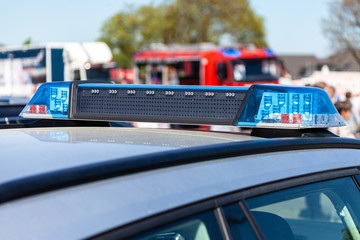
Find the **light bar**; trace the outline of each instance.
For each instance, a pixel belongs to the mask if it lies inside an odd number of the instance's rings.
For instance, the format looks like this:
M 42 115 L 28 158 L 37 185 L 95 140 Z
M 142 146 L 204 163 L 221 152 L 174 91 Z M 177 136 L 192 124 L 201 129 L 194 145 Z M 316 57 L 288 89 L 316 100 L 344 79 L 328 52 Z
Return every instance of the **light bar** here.
M 32 98 L 19 115 L 28 118 L 37 118 L 60 119 L 68 119 L 69 98 L 70 88 L 71 82 L 60 82 L 58 83 L 46 83 L 40 86 Z
M 297 129 L 310 128 L 320 128 L 337 127 L 346 125 L 337 111 L 334 105 L 325 91 L 319 88 L 305 87 L 293 87 L 277 85 L 254 85 L 251 88 L 240 115 L 235 125 L 247 127 L 270 128 L 293 128 Z
M 74 82 L 46 83 L 42 85 L 20 115 L 27 118 L 45 118 L 91 120 L 117 121 L 160 122 L 186 124 L 229 125 L 248 127 L 271 128 L 325 128 L 345 125 L 325 91 L 317 88 L 301 87 L 288 87 L 276 85 L 255 85 L 249 87 L 190 86 L 144 85 L 132 85 L 93 83 L 81 81 Z

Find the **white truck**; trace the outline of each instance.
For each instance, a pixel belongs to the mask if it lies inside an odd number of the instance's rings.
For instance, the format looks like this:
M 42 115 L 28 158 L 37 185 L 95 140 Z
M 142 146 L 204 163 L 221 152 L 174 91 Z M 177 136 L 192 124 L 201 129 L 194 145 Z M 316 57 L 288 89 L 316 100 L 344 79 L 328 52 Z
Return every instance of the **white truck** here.
M 112 60 L 113 59 L 111 51 L 105 43 L 101 42 L 86 42 L 84 43 L 58 43 L 32 44 L 19 47 L 0 47 L 0 97 L 31 97 L 36 90 L 38 85 L 45 82 L 67 81 L 78 80 L 88 80 L 92 79 L 101 80 L 110 80 L 110 70 L 117 66 Z

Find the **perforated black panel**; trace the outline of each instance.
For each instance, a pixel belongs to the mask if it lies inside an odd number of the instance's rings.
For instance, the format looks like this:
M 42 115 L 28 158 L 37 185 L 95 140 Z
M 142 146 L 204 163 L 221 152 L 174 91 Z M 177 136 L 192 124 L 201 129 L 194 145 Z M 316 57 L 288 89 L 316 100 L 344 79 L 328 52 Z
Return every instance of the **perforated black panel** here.
M 89 87 L 81 87 L 77 88 L 76 107 L 73 117 L 81 119 L 106 119 L 124 121 L 142 121 L 157 122 L 180 123 L 207 124 L 231 124 L 233 121 L 241 105 L 246 93 L 245 90 L 228 91 L 220 90 L 193 90 L 179 89 L 175 90 L 157 89 L 152 90 L 139 88 L 130 89 L 129 88 Z

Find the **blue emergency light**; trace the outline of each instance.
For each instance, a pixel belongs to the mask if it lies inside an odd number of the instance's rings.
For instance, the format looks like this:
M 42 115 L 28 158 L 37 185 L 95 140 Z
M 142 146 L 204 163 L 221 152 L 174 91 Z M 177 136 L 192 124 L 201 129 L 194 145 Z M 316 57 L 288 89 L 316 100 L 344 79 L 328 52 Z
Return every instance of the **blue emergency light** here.
M 275 85 L 254 85 L 250 87 L 191 86 L 145 85 L 130 85 L 95 83 L 89 83 L 82 81 L 75 82 L 43 83 L 19 116 L 27 118 L 69 119 L 119 121 L 162 122 L 184 124 L 230 125 L 247 127 L 270 128 L 291 128 L 295 129 L 336 127 L 345 125 L 326 92 L 321 89 L 308 87 L 294 87 Z
M 241 53 L 240 50 L 231 48 L 227 49 L 222 49 L 218 51 L 225 57 L 234 58 L 239 58 L 241 57 Z

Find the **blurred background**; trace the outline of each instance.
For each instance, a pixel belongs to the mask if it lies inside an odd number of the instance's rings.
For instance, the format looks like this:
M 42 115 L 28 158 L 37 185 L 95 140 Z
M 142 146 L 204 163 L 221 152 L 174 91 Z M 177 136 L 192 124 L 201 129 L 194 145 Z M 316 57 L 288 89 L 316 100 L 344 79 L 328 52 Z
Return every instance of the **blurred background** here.
M 274 0 L 270 1 L 258 0 L 136 0 L 71 1 L 20 0 L 1 3 L 0 26 L 0 97 L 31 97 L 38 85 L 44 82 L 55 81 L 93 79 L 111 80 L 117 83 L 205 85 L 228 85 L 245 86 L 261 82 L 321 87 L 327 91 L 335 104 L 349 102 L 354 116 L 353 133 L 357 135 L 360 123 L 360 6 L 360 0 L 310 0 L 294 1 Z
M 56 42 L 84 42 L 103 41 L 108 44 L 119 67 L 124 68 L 132 68 L 132 56 L 134 52 L 152 43 L 178 43 L 182 44 L 208 42 L 228 46 L 239 43 L 244 44 L 254 44 L 259 47 L 267 47 L 273 50 L 278 57 L 283 60 L 290 75 L 295 80 L 310 76 L 315 71 L 321 70 L 322 66 L 327 65 L 330 71 L 360 71 L 358 55 L 352 50 L 358 48 L 356 21 L 347 23 L 332 17 L 341 13 L 355 15 L 348 17 L 343 15 L 343 19 L 357 18 L 356 12 L 349 13 L 342 2 L 353 5 L 358 8 L 356 0 L 322 0 L 314 1 L 308 0 L 291 2 L 279 0 L 268 1 L 258 0 L 221 1 L 211 0 L 185 1 L 141 0 L 134 1 L 126 0 L 120 2 L 115 0 L 93 1 L 80 0 L 75 2 L 67 0 L 60 2 L 51 2 L 43 0 L 31 1 L 20 0 L 15 2 L 7 2 L 2 4 L 2 13 L 0 17 L 0 46 L 17 46 L 25 44 Z M 340 34 L 345 29 L 349 30 Z

